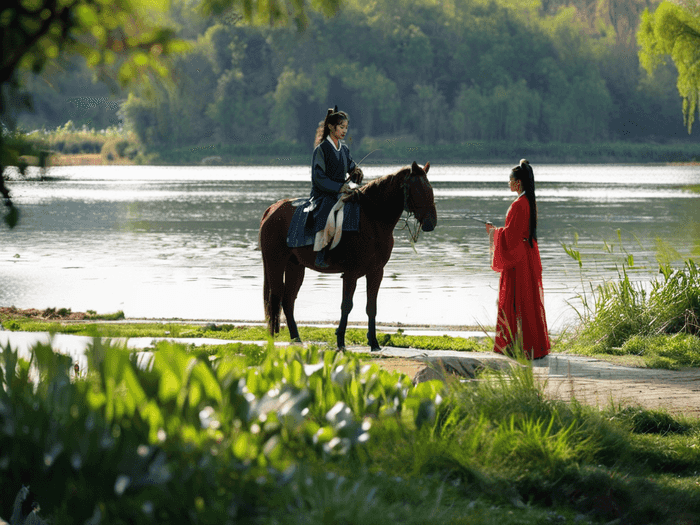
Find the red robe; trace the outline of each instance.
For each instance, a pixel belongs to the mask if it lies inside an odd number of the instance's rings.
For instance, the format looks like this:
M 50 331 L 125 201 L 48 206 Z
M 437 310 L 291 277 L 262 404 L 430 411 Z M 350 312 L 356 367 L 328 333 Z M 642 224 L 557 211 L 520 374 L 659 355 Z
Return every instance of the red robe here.
M 507 213 L 505 227 L 494 229 L 492 238 L 493 246 L 492 269 L 500 273 L 498 304 L 498 315 L 494 351 L 500 353 L 508 353 L 507 347 L 517 338 L 521 339 L 523 348 L 530 359 L 537 359 L 548 354 L 551 346 L 549 338 L 543 301 L 542 268 L 538 246 L 534 238 L 532 248 L 528 242 L 529 232 L 530 206 L 526 196 L 522 195 L 512 203 Z

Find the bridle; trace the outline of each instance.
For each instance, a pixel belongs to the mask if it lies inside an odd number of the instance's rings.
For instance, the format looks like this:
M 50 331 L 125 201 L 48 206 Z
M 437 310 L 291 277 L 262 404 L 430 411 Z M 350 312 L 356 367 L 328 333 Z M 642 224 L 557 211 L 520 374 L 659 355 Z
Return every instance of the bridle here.
M 414 250 L 415 251 L 414 243 L 417 242 L 420 232 L 420 222 L 416 216 L 415 213 L 415 206 L 410 196 L 410 187 L 411 179 L 416 176 L 411 168 L 409 172 L 402 183 L 402 186 L 404 194 L 404 205 L 403 210 L 407 213 L 406 217 L 400 217 L 404 222 L 404 226 L 400 229 L 404 229 L 408 230 L 410 240 Z M 414 227 L 412 230 L 410 221 L 412 216 L 415 220 Z

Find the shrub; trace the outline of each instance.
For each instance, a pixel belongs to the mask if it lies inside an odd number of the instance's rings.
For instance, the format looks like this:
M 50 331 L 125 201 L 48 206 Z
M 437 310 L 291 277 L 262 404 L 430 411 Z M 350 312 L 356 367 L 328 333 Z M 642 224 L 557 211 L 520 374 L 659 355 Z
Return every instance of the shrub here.
M 1 355 L 0 396 L 0 494 L 15 494 L 24 485 L 30 485 L 35 499 L 55 522 L 128 522 L 132 523 L 177 522 L 221 523 L 240 518 L 267 515 L 270 496 L 289 489 L 288 482 L 294 477 L 299 458 L 316 457 L 329 461 L 353 453 L 370 440 L 370 416 L 409 421 L 418 427 L 431 420 L 441 383 L 424 383 L 413 389 L 409 378 L 360 364 L 356 358 L 333 352 L 319 353 L 317 349 L 290 348 L 277 350 L 271 345 L 261 366 L 242 369 L 235 357 L 199 358 L 186 352 L 181 345 L 161 344 L 152 356 L 130 352 L 121 347 L 105 346 L 97 338 L 87 352 L 88 368 L 76 376 L 70 357 L 54 353 L 48 345 L 33 346 L 31 364 L 6 347 Z M 0 516 L 10 516 L 9 500 L 0 501 Z

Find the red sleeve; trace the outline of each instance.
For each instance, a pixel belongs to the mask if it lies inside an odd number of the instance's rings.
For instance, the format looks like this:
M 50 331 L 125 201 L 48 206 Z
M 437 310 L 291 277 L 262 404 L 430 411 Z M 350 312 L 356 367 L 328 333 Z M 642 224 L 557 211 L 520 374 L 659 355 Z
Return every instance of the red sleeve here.
M 526 256 L 526 248 L 525 244 L 529 235 L 529 203 L 526 198 L 518 198 L 511 206 L 508 211 L 504 227 L 495 229 L 493 237 L 493 251 L 492 268 L 494 271 L 501 272 L 513 267 Z

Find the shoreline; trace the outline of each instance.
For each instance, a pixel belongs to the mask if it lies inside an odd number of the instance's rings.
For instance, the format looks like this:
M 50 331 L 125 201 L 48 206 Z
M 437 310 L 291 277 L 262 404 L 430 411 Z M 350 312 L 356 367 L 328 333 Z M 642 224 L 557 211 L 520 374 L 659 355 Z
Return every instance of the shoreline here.
M 420 144 L 416 137 L 383 137 L 364 137 L 360 140 L 347 142 L 356 158 L 364 165 L 408 164 L 412 161 L 459 165 L 510 164 L 519 158 L 527 158 L 540 164 L 640 164 L 699 165 L 700 153 L 695 142 L 643 143 L 621 141 L 592 143 L 556 143 L 493 141 L 482 141 L 429 144 Z M 109 165 L 190 166 L 273 166 L 308 165 L 311 159 L 312 146 L 296 142 L 250 143 L 211 143 L 204 145 L 172 146 L 148 149 L 133 139 L 123 137 L 123 141 L 129 142 L 133 151 L 127 155 L 108 149 L 97 154 L 94 148 L 94 139 L 105 140 L 101 134 L 76 133 L 71 135 L 72 153 L 67 154 L 62 151 L 52 151 L 48 162 L 52 166 Z M 37 158 L 25 156 L 23 161 L 36 166 Z M 49 135 L 49 143 L 58 139 Z
M 153 323 L 162 324 L 189 324 L 202 325 L 213 324 L 217 325 L 226 324 L 245 326 L 266 326 L 266 321 L 258 319 L 191 318 L 139 317 L 132 318 L 124 316 L 122 312 L 106 314 L 97 314 L 91 311 L 85 312 L 75 312 L 65 308 L 47 308 L 43 310 L 32 308 L 23 309 L 12 307 L 0 307 L 0 319 L 29 319 L 46 322 L 59 322 L 69 324 L 86 324 L 90 323 L 121 324 Z M 453 332 L 478 332 L 485 335 L 493 331 L 494 327 L 473 325 L 427 324 L 392 322 L 382 322 L 376 321 L 377 328 L 392 328 L 396 330 L 422 330 L 434 332 L 446 331 Z M 298 322 L 298 326 L 309 326 L 325 328 L 333 328 L 337 326 L 339 320 L 319 320 Z M 368 322 L 348 321 L 348 328 L 366 328 Z
M 124 166 L 191 167 L 237 167 L 250 166 L 271 167 L 306 166 L 308 163 L 306 158 L 291 158 L 287 163 L 283 164 L 274 160 L 270 161 L 261 157 L 246 157 L 214 164 L 198 162 L 171 162 L 161 161 L 153 163 L 119 162 L 99 162 L 95 159 L 84 159 L 85 155 L 77 154 L 75 155 L 63 155 L 58 161 L 49 163 L 46 168 L 77 166 Z M 544 165 L 609 165 L 670 166 L 700 166 L 700 161 L 652 161 L 612 159 L 603 160 L 599 159 L 585 160 L 552 158 L 550 159 L 540 159 L 537 164 Z M 432 165 L 467 166 L 496 165 L 510 165 L 513 159 L 505 158 L 465 159 L 428 159 Z M 411 161 L 395 158 L 387 158 L 380 161 L 365 161 L 362 165 L 377 167 L 392 165 L 408 165 Z

